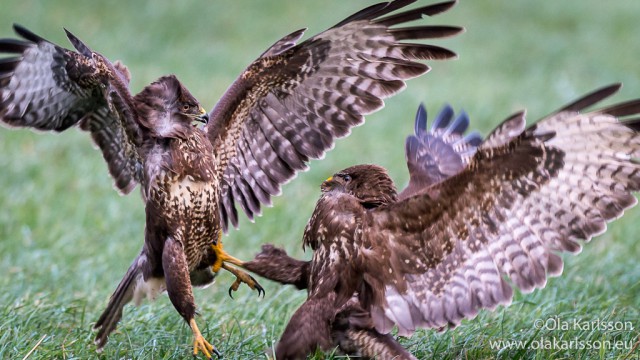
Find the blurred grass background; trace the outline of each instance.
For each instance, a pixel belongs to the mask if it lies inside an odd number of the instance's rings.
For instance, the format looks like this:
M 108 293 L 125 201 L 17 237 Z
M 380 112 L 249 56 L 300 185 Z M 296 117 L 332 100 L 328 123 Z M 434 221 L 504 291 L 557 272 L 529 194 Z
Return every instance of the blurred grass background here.
M 103 355 L 94 353 L 92 325 L 143 242 L 144 212 L 139 195 L 118 197 L 99 152 L 92 149 L 90 138 L 76 130 L 57 135 L 0 129 L 0 341 L 0 359 L 24 358 L 33 348 L 31 359 L 141 358 L 168 359 L 190 356 L 191 333 L 165 296 L 140 308 L 127 307 L 117 332 L 112 335 Z M 614 102 L 640 96 L 640 1 L 603 2 L 598 0 L 530 1 L 525 0 L 461 1 L 452 11 L 422 23 L 463 25 L 468 32 L 453 39 L 436 42 L 455 50 L 461 58 L 448 62 L 432 62 L 433 72 L 410 82 L 406 91 L 388 101 L 385 110 L 368 117 L 366 126 L 355 129 L 351 137 L 339 141 L 323 161 L 313 161 L 310 171 L 299 175 L 255 224 L 245 221 L 226 238 L 226 249 L 240 258 L 250 259 L 263 242 L 277 243 L 296 256 L 310 257 L 301 251 L 301 234 L 317 198 L 319 183 L 337 170 L 356 163 L 376 163 L 388 168 L 400 188 L 406 181 L 403 139 L 413 128 L 413 117 L 418 104 L 424 101 L 432 115 L 446 102 L 469 113 L 474 126 L 485 134 L 511 112 L 527 107 L 530 122 L 588 91 L 619 80 L 626 84 Z M 12 37 L 11 24 L 16 22 L 61 45 L 68 46 L 62 27 L 66 27 L 97 51 L 114 60 L 122 59 L 131 69 L 133 93 L 163 74 L 175 73 L 209 109 L 245 66 L 281 36 L 306 26 L 308 36 L 323 30 L 374 1 L 259 1 L 107 2 L 4 0 L 0 12 L 0 37 Z M 583 358 L 639 358 L 636 351 L 601 349 L 491 349 L 488 340 L 535 340 L 542 336 L 586 341 L 623 340 L 637 344 L 640 325 L 640 250 L 637 244 L 640 213 L 633 209 L 575 258 L 567 256 L 563 277 L 550 280 L 546 289 L 527 295 L 517 294 L 511 307 L 483 314 L 457 329 L 440 334 L 428 330 L 402 342 L 420 358 Z M 233 278 L 223 273 L 215 285 L 195 292 L 204 335 L 230 359 L 264 358 L 263 350 L 276 342 L 294 309 L 302 302 L 306 294 L 264 282 L 268 295 L 262 300 L 243 287 L 232 301 L 225 293 Z M 619 332 L 535 330 L 534 321 L 557 316 L 565 320 L 633 321 L 634 329 Z

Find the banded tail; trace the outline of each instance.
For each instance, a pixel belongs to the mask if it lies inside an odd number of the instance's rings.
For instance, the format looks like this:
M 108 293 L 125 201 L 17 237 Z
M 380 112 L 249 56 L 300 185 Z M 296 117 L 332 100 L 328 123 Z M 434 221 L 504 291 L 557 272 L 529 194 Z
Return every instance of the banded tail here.
M 122 316 L 123 307 L 132 300 L 138 283 L 143 281 L 142 268 L 144 263 L 146 263 L 146 255 L 139 255 L 133 262 L 129 268 L 116 289 L 110 298 L 106 308 L 94 326 L 94 330 L 99 330 L 94 341 L 97 346 L 97 351 L 101 351 L 108 339 L 109 334 L 115 330 L 118 322 Z M 139 297 L 136 293 L 136 303 L 139 303 Z

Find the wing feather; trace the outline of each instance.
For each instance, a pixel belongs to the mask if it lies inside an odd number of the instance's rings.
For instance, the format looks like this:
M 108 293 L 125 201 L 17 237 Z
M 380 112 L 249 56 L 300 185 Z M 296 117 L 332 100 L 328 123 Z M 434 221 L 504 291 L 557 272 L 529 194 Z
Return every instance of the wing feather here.
M 141 133 L 131 105 L 131 96 L 128 91 L 128 71 L 120 63 L 117 68 L 101 55 L 93 52 L 73 34 L 65 30 L 71 42 L 79 52 L 68 50 L 51 43 L 21 26 L 14 24 L 14 31 L 26 40 L 0 39 L 0 53 L 11 56 L 0 61 L 0 124 L 10 127 L 26 127 L 35 130 L 61 132 L 75 125 L 89 132 L 94 142 L 101 151 L 118 190 L 122 193 L 129 193 L 140 180 L 141 161 L 137 151 L 141 143 Z
M 457 326 L 462 319 L 474 317 L 481 308 L 491 308 L 511 302 L 513 285 L 525 293 L 545 286 L 548 276 L 558 276 L 564 266 L 557 252 L 579 253 L 584 242 L 605 231 L 608 222 L 619 217 L 638 202 L 631 192 L 640 190 L 640 136 L 633 123 L 627 123 L 616 117 L 638 115 L 640 102 L 633 100 L 582 114 L 584 109 L 614 93 L 620 86 L 612 85 L 589 94 L 525 129 L 523 114 L 517 114 L 504 121 L 478 148 L 476 153 L 463 171 L 435 185 L 439 196 L 433 197 L 425 192 L 368 213 L 365 238 L 391 255 L 387 265 L 394 271 L 376 274 L 373 268 L 367 270 L 369 276 L 379 276 L 386 284 L 386 303 L 375 304 L 372 312 L 378 331 L 389 331 L 395 324 L 403 336 L 423 327 Z M 422 133 L 427 121 L 419 121 L 416 126 Z
M 427 131 L 427 112 L 422 104 L 418 109 L 415 122 L 415 134 L 407 137 L 405 144 L 406 159 L 410 177 L 409 184 L 399 195 L 398 199 L 404 199 L 413 195 L 462 171 L 469 162 L 481 140 L 480 134 L 474 133 L 463 136 L 469 125 L 468 116 L 463 111 L 454 120 L 454 113 L 450 106 L 445 106 L 436 117 L 429 131 Z
M 212 110 L 207 130 L 216 150 L 220 152 L 223 166 L 230 160 L 235 166 L 226 166 L 221 207 L 233 226 L 237 226 L 237 218 L 229 215 L 234 213 L 234 203 L 241 200 L 238 196 L 242 193 L 248 196 L 251 189 L 242 184 L 248 177 L 240 178 L 245 165 L 258 165 L 250 171 L 266 174 L 274 183 L 270 190 L 260 186 L 268 196 L 274 195 L 272 190 L 292 179 L 298 171 L 306 169 L 308 160 L 323 157 L 325 152 L 333 147 L 335 139 L 348 135 L 352 127 L 362 124 L 365 116 L 384 107 L 383 100 L 404 89 L 406 80 L 422 75 L 430 69 L 419 60 L 449 59 L 456 55 L 449 50 L 438 46 L 405 42 L 426 39 L 449 37 L 461 32 L 462 28 L 450 26 L 394 26 L 440 13 L 450 8 L 455 2 L 448 2 L 424 6 L 393 14 L 397 10 L 412 4 L 413 0 L 398 0 L 373 5 L 349 17 L 326 31 L 295 45 L 296 41 L 302 36 L 302 29 L 278 41 L 244 71 Z M 239 155 L 240 137 L 250 137 L 251 151 L 241 150 L 245 161 L 232 161 Z M 242 131 L 247 128 L 258 129 L 250 123 L 257 123 L 265 136 L 253 136 L 253 132 Z M 235 144 L 232 149 L 226 150 L 227 138 Z M 263 203 L 267 200 L 263 195 L 253 196 Z M 248 158 L 252 156 L 261 157 L 253 161 Z M 255 180 L 261 184 L 260 174 Z M 225 186 L 235 188 L 230 192 Z M 254 212 L 246 214 L 252 218 Z M 238 191 L 241 185 L 245 191 Z M 223 223 L 225 230 L 229 224 Z

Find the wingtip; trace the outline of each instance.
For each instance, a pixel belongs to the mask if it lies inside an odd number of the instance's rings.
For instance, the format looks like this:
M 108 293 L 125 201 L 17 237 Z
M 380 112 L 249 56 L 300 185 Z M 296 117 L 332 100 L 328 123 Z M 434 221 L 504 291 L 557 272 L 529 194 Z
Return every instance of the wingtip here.
M 623 86 L 623 83 L 621 82 L 617 82 L 603 87 L 601 90 L 608 89 L 610 89 L 615 92 L 619 91 Z
M 452 107 L 447 103 L 445 103 L 438 114 L 434 118 L 432 123 L 431 130 L 432 133 L 439 129 L 443 129 L 449 126 L 453 117 L 455 113 Z
M 20 24 L 14 23 L 13 25 L 13 29 L 15 33 L 24 38 L 28 40 L 36 43 L 46 41 L 45 39 L 37 35 Z
M 417 135 L 421 134 L 422 132 L 426 130 L 427 122 L 427 112 L 424 103 L 420 103 L 416 113 L 414 127 L 414 133 Z
M 91 57 L 92 55 L 92 50 L 85 44 L 76 36 L 67 29 L 63 28 L 69 41 L 73 45 L 75 49 L 83 55 L 87 57 Z
M 438 11 L 427 14 L 429 16 L 433 16 L 448 11 L 455 6 L 458 2 L 457 0 L 448 0 L 450 1 L 446 1 L 439 3 L 428 5 L 428 7 L 434 9 L 438 9 L 436 10 Z
M 79 39 L 71 32 L 66 28 L 64 26 L 63 29 L 64 30 L 67 37 L 73 44 L 74 42 L 75 41 L 79 41 Z

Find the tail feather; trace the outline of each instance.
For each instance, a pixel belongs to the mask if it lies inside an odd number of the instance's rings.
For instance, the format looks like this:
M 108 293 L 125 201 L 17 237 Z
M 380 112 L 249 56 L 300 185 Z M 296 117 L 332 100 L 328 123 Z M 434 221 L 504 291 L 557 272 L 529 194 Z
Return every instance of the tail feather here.
M 414 360 L 418 360 L 414 356 L 405 349 L 395 340 L 391 334 L 382 334 L 373 329 L 347 329 L 345 343 L 349 342 L 351 347 L 357 351 L 355 353 L 362 357 L 374 359 Z
M 94 326 L 94 329 L 98 330 L 95 340 L 98 352 L 102 349 L 107 342 L 109 334 L 114 331 L 120 318 L 121 320 L 123 307 L 133 299 L 138 276 L 142 276 L 142 266 L 146 261 L 145 255 L 140 255 L 134 261 L 128 270 L 112 295 L 106 308 Z

